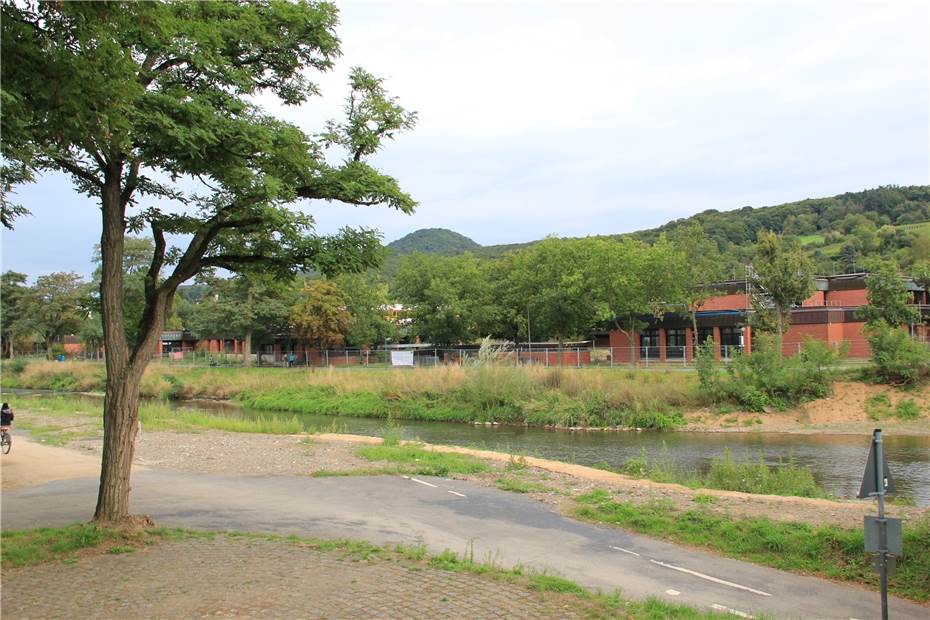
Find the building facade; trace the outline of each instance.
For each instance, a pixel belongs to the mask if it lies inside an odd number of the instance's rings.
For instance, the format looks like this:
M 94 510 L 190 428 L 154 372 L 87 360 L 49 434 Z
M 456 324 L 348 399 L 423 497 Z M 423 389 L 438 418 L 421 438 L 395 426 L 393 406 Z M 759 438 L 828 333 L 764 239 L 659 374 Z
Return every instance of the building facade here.
M 695 335 L 690 315 L 670 313 L 660 320 L 646 318 L 647 328 L 631 334 L 613 330 L 596 334 L 598 346 L 610 346 L 615 360 L 628 362 L 657 361 L 690 361 L 694 354 L 694 347 L 710 338 L 714 341 L 718 359 L 724 359 L 736 353 L 751 353 L 753 342 L 751 290 L 744 279 L 720 283 L 721 295 L 708 299 L 696 314 L 698 331 Z M 858 315 L 858 309 L 867 304 L 866 273 L 814 278 L 815 292 L 799 306 L 792 309 L 790 325 L 783 335 L 783 354 L 790 355 L 797 353 L 806 338 L 815 338 L 836 347 L 847 346 L 850 358 L 869 358 L 870 348 L 864 332 L 865 323 Z M 919 325 L 907 326 L 915 337 L 930 342 L 926 319 L 930 318 L 930 299 L 927 292 L 911 281 L 907 281 L 911 302 L 921 311 L 926 321 Z

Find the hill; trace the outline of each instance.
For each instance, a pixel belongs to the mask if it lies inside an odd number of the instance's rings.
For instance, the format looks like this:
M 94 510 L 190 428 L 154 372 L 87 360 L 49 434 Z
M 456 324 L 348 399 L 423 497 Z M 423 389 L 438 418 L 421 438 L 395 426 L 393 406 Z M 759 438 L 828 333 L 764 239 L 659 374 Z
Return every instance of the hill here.
M 420 229 L 390 243 L 386 247 L 394 254 L 404 255 L 417 252 L 421 253 L 445 255 L 455 255 L 470 251 L 475 251 L 482 246 L 471 239 L 454 231 L 442 228 L 431 228 L 427 229 Z
M 876 256 L 893 256 L 906 268 L 917 258 L 930 258 L 930 186 L 885 186 L 858 192 L 852 192 L 824 198 L 813 198 L 778 205 L 759 207 L 747 206 L 729 211 L 707 210 L 687 218 L 675 220 L 656 228 L 609 236 L 617 238 L 627 235 L 652 243 L 662 234 L 673 234 L 677 227 L 694 222 L 699 222 L 724 254 L 728 269 L 734 277 L 740 277 L 743 265 L 749 262 L 759 231 L 771 230 L 792 238 L 805 248 L 820 274 L 860 271 L 867 260 Z M 390 279 L 402 255 L 415 251 L 451 255 L 468 251 L 482 258 L 494 258 L 532 243 L 482 246 L 462 235 L 446 229 L 423 229 L 415 232 L 389 245 L 392 250 L 386 275 Z

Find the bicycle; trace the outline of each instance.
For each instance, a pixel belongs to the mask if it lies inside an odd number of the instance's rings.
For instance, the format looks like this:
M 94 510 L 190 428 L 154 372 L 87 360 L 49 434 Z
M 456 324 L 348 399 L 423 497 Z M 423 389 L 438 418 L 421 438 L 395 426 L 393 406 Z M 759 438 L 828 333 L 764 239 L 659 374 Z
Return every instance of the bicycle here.
M 4 427 L 0 429 L 0 449 L 2 449 L 2 454 L 7 454 L 10 452 L 12 445 L 12 437 L 10 433 L 8 428 Z

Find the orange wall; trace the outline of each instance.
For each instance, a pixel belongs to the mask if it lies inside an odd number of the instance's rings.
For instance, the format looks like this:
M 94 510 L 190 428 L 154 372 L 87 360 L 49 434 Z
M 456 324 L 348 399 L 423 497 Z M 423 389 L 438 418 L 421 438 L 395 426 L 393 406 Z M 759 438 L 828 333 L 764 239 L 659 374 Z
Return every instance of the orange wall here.
M 871 352 L 870 347 L 863 332 L 865 322 L 853 322 L 849 323 L 843 323 L 843 334 L 842 339 L 850 341 L 850 346 L 848 354 L 850 358 L 866 358 L 871 356 Z
M 824 291 L 815 291 L 811 296 L 803 301 L 801 305 L 805 307 L 811 306 L 815 306 L 819 307 L 825 305 L 825 300 Z
M 722 296 L 709 298 L 706 302 L 700 309 L 701 311 L 718 310 L 734 310 L 747 309 L 749 305 L 746 294 L 741 293 L 739 294 L 730 294 Z
M 857 290 L 828 291 L 826 297 L 826 304 L 830 306 L 859 306 L 867 304 L 867 292 L 863 289 Z

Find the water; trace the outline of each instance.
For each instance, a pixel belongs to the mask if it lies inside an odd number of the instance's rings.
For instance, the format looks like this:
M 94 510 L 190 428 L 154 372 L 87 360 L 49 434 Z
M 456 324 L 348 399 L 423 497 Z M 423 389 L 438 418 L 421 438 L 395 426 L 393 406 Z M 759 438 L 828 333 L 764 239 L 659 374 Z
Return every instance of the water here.
M 648 459 L 658 461 L 669 459 L 689 470 L 706 471 L 712 459 L 721 457 L 728 448 L 738 461 L 747 456 L 755 462 L 761 457 L 771 466 L 792 458 L 797 465 L 808 467 L 823 488 L 841 498 L 854 498 L 862 478 L 869 447 L 870 435 L 760 433 L 756 432 L 723 433 L 663 432 L 574 432 L 507 426 L 490 427 L 465 424 L 398 420 L 395 425 L 403 438 L 433 443 L 474 447 L 589 465 L 605 462 L 614 467 L 619 467 L 645 450 Z M 896 487 L 896 493 L 914 498 L 919 506 L 930 506 L 930 436 L 898 436 L 884 433 L 884 449 Z M 298 414 L 306 430 L 380 436 L 385 432 L 386 421 L 377 419 Z M 176 404 L 181 407 L 208 408 L 214 412 L 236 417 L 279 416 L 290 419 L 294 413 L 250 410 L 231 404 L 206 401 L 190 401 Z
M 605 462 L 614 467 L 621 467 L 627 460 L 638 457 L 643 449 L 650 460 L 671 459 L 686 469 L 706 472 L 712 459 L 722 457 L 728 448 L 738 461 L 746 456 L 755 462 L 761 457 L 768 464 L 773 465 L 793 459 L 795 464 L 810 468 L 815 478 L 823 488 L 841 498 L 854 498 L 861 482 L 869 449 L 870 435 L 761 433 L 757 432 L 723 433 L 671 432 L 574 432 L 533 428 L 399 420 L 394 423 L 404 439 L 417 439 L 430 443 L 476 447 L 508 453 L 539 457 L 588 465 Z M 885 455 L 896 484 L 897 494 L 914 498 L 920 506 L 930 506 L 930 437 L 883 434 Z M 375 436 L 384 435 L 386 420 L 302 414 L 300 418 L 307 430 L 339 432 Z M 289 418 L 296 414 L 249 410 L 225 404 L 208 406 L 215 411 L 243 417 L 278 415 Z M 183 406 L 205 407 L 205 402 L 183 404 Z

